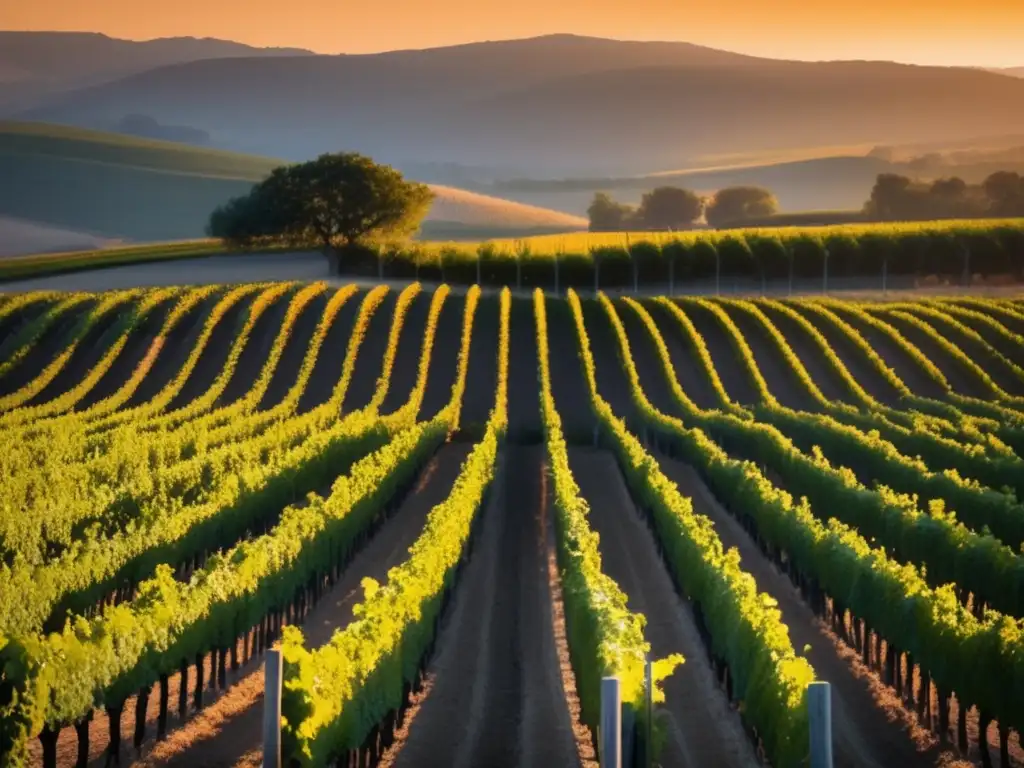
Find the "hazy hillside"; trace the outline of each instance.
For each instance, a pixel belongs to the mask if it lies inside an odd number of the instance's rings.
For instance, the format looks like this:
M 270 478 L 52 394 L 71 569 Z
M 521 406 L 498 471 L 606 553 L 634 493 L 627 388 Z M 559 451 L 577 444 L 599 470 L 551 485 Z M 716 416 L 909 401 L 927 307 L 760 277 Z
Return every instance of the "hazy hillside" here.
M 46 95 L 107 81 L 165 65 L 212 58 L 311 55 L 309 51 L 298 49 L 258 48 L 230 41 L 207 38 L 178 37 L 137 42 L 112 38 L 98 33 L 0 31 L 0 111 L 8 112 L 37 104 Z
M 784 211 L 806 211 L 862 208 L 879 173 L 893 173 L 924 179 L 957 176 L 970 183 L 979 183 L 991 173 L 1001 170 L 1024 172 L 1024 145 L 1011 148 L 991 150 L 933 147 L 928 150 L 936 153 L 933 160 L 920 149 L 893 147 L 896 159 L 890 160 L 866 154 L 842 154 L 781 162 L 739 163 L 734 165 L 622 177 L 545 179 L 510 179 L 492 184 L 486 189 L 499 196 L 567 210 L 585 210 L 595 191 L 609 191 L 622 202 L 637 203 L 644 192 L 662 185 L 682 186 L 707 195 L 725 186 L 752 185 L 767 187 L 775 193 Z
M 99 132 L 49 125 L 0 122 L 0 215 L 103 237 L 136 240 L 168 240 L 203 236 L 208 215 L 218 204 L 244 192 L 282 161 Z M 434 189 L 438 199 L 428 219 L 429 225 L 446 236 L 514 233 L 575 230 L 587 226 L 581 217 L 489 197 L 464 190 L 439 187 Z
M 880 62 L 790 62 L 759 59 L 681 43 L 626 43 L 568 36 L 369 55 L 206 60 L 164 67 L 57 98 L 26 115 L 33 119 L 100 127 L 128 112 L 141 112 L 165 123 L 189 125 L 210 132 L 213 144 L 253 153 L 296 158 L 342 146 L 363 151 L 397 165 L 443 163 L 516 169 L 522 176 L 629 175 L 688 165 L 695 156 L 822 145 L 951 140 L 967 136 L 1015 132 L 1024 124 L 1024 80 L 981 70 L 910 66 Z

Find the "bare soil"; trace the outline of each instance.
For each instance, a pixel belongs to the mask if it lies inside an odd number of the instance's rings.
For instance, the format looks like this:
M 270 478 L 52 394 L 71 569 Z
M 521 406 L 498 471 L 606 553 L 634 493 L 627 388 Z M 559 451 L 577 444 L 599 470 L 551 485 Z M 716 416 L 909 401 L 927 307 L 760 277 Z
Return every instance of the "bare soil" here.
M 498 300 L 493 296 L 481 296 L 474 319 L 465 389 L 460 417 L 461 425 L 465 428 L 482 431 L 494 404 L 497 382 L 497 356 L 500 328 L 500 308 Z
M 55 323 L 51 323 L 30 349 L 22 360 L 0 379 L 0 397 L 17 391 L 32 381 L 62 352 L 74 341 L 71 335 L 77 323 L 90 311 L 95 307 L 95 302 L 90 300 L 76 306 L 70 310 L 61 314 Z
M 372 316 L 361 344 L 357 351 L 356 361 L 352 377 L 343 403 L 342 412 L 350 413 L 367 406 L 373 398 L 378 379 L 383 369 L 384 357 L 392 324 L 394 320 L 398 291 L 389 291 Z M 411 311 L 406 313 L 406 323 Z
M 470 558 L 460 578 L 450 610 L 443 623 L 435 656 L 428 666 L 431 685 L 414 713 L 407 733 L 386 756 L 383 764 L 403 768 L 431 766 L 507 768 L 513 766 L 578 766 L 580 762 L 563 686 L 553 628 L 551 593 L 549 587 L 542 448 L 509 445 L 503 479 L 498 481 L 483 515 Z
M 933 380 L 893 339 L 890 335 L 869 325 L 852 313 L 832 308 L 838 315 L 859 333 L 914 394 L 923 397 L 938 399 L 944 398 L 945 392 L 939 383 Z
M 969 308 L 985 314 L 997 321 L 1009 330 L 1018 334 L 1024 335 L 1024 318 L 1019 315 L 1024 310 L 1024 306 L 1018 303 L 1011 302 L 1007 302 L 1005 308 L 1007 311 L 1000 311 L 996 309 L 985 306 L 978 306 L 970 305 Z
M 794 369 L 779 352 L 771 339 L 767 328 L 759 321 L 740 309 L 723 304 L 722 308 L 731 318 L 744 337 L 752 352 L 757 366 L 770 391 L 782 405 L 799 410 L 820 411 L 819 405 L 813 401 Z
M 619 313 L 623 321 L 629 342 L 631 353 L 640 378 L 641 386 L 645 395 L 653 406 L 665 414 L 681 418 L 684 414 L 671 389 L 668 378 L 663 374 L 663 366 L 654 341 L 646 327 L 631 309 L 619 306 Z
M 243 348 L 231 377 L 216 404 L 219 407 L 227 406 L 245 396 L 256 382 L 282 326 L 282 322 L 295 291 L 289 290 L 274 300 L 270 306 L 266 307 L 253 326 Z
M 711 384 L 703 363 L 692 347 L 679 323 L 669 311 L 656 302 L 643 302 L 655 323 L 666 345 L 673 368 L 682 388 L 689 398 L 700 408 L 707 410 L 723 406 Z M 638 319 L 634 320 L 630 316 L 636 314 L 625 307 L 619 312 L 628 331 L 643 324 Z
M 791 308 L 798 312 L 819 331 L 856 381 L 873 397 L 881 403 L 891 406 L 897 405 L 900 399 L 900 394 L 886 379 L 881 376 L 864 354 L 847 335 L 813 313 L 802 309 L 799 304 L 791 304 Z M 808 359 L 798 352 L 806 365 Z M 822 384 L 816 378 L 816 383 Z
M 828 681 L 832 688 L 834 754 L 836 767 L 869 766 L 884 768 L 891 766 L 936 766 L 946 762 L 931 738 L 917 727 L 913 716 L 899 705 L 883 686 L 866 671 L 859 671 L 839 652 L 826 627 L 819 622 L 786 576 L 775 569 L 738 522 L 723 509 L 693 468 L 680 462 L 659 455 L 659 462 L 664 473 L 677 484 L 682 494 L 691 498 L 695 511 L 710 518 L 726 548 L 738 548 L 745 570 L 753 575 L 761 591 L 766 592 L 776 599 L 794 647 L 799 651 L 809 645 L 806 655 L 819 679 Z
M 422 354 L 430 306 L 433 298 L 432 292 L 424 291 L 417 295 L 406 312 L 398 341 L 397 354 L 392 367 L 389 387 L 380 409 L 381 414 L 391 413 L 402 407 L 408 400 L 416 383 L 420 361 Z M 439 323 L 450 309 L 449 300 L 454 297 L 450 296 L 443 303 Z M 433 362 L 433 351 L 430 360 Z
M 1009 394 L 1017 396 L 1024 395 L 1024 381 L 1016 376 L 1010 366 L 996 355 L 992 343 L 981 343 L 949 324 L 925 315 L 915 315 L 932 327 L 951 343 L 960 348 L 969 358 L 983 369 L 997 385 Z M 1024 355 L 1024 349 L 1010 342 L 1008 346 L 1016 348 L 1012 353 L 1016 358 Z M 963 371 L 955 361 L 950 360 L 951 365 L 959 372 Z M 985 335 L 995 336 L 989 332 Z M 935 365 L 940 365 L 938 360 Z M 904 333 L 909 336 L 909 332 Z
M 1013 340 L 1009 339 L 980 322 L 972 318 L 959 315 L 953 315 L 959 322 L 975 331 L 990 345 L 998 352 L 1017 365 L 1024 367 L 1024 345 L 1017 343 Z M 1002 323 L 1002 327 L 1007 328 L 1006 324 Z
M 0 318 L 0 341 L 0 346 L 25 326 L 36 320 L 57 303 L 54 299 L 34 301 Z
M 160 701 L 155 686 L 146 710 L 147 738 L 139 755 L 131 745 L 135 724 L 135 696 L 126 701 L 121 718 L 122 729 L 121 764 L 162 765 L 183 765 L 206 768 L 235 765 L 249 753 L 260 748 L 263 687 L 263 663 L 255 657 L 235 673 L 228 672 L 228 687 L 222 691 L 207 691 L 202 711 L 193 710 L 191 695 L 195 688 L 194 667 L 190 667 L 187 684 L 190 697 L 189 719 L 178 720 L 176 704 L 182 680 L 176 673 L 169 678 L 170 702 L 167 739 L 156 743 L 155 734 Z M 307 615 L 301 624 L 310 648 L 326 643 L 336 629 L 344 627 L 352 618 L 352 609 L 362 598 L 361 579 L 368 576 L 384 582 L 388 570 L 406 558 L 408 548 L 422 531 L 428 512 L 449 494 L 470 446 L 454 443 L 444 446 L 422 472 L 413 491 L 354 558 L 336 584 Z M 105 764 L 109 725 L 105 711 L 97 710 L 91 725 L 90 766 Z M 73 728 L 64 728 L 58 742 L 58 767 L 75 766 L 78 742 Z M 208 684 L 213 673 L 209 656 L 204 663 L 204 681 Z M 41 756 L 36 745 L 35 761 L 39 764 Z
M 884 315 L 883 319 L 899 331 L 909 342 L 917 347 L 943 374 L 955 392 L 972 397 L 991 399 L 991 395 L 981 382 L 972 374 L 963 369 L 956 360 L 922 331 L 899 317 Z M 943 329 L 940 333 L 956 346 L 958 341 L 953 338 Z
M 205 322 L 216 303 L 222 298 L 222 294 L 218 292 L 201 302 L 183 317 L 168 335 L 151 368 L 128 401 L 125 407 L 133 407 L 149 401 L 174 379 L 197 342 Z
M 513 298 L 510 313 L 510 339 L 508 397 L 509 439 L 528 439 L 539 442 L 542 428 L 541 424 L 538 379 L 538 355 L 536 339 L 536 326 L 531 298 Z
M 773 323 L 786 340 L 824 396 L 830 400 L 854 404 L 858 403 L 850 389 L 829 361 L 825 354 L 808 332 L 795 321 L 782 312 L 767 305 L 758 306 Z
M 240 324 L 249 306 L 259 294 L 251 294 L 241 299 L 223 315 L 214 328 L 191 373 L 185 381 L 181 389 L 168 405 L 167 411 L 177 410 L 184 407 L 207 392 L 222 370 L 230 352 L 231 346 L 240 328 Z
M 409 548 L 422 532 L 428 513 L 449 495 L 470 448 L 468 444 L 451 443 L 443 447 L 422 472 L 414 490 L 353 559 L 340 579 L 305 618 L 301 625 L 308 648 L 315 648 L 329 642 L 334 633 L 352 621 L 354 607 L 363 600 L 362 578 L 372 578 L 384 584 L 389 570 L 406 560 Z M 263 692 L 263 675 L 261 664 L 236 683 L 216 702 L 170 735 L 167 741 L 156 745 L 147 755 L 143 764 L 147 766 L 234 766 L 250 752 L 261 748 L 261 727 Z
M 587 383 L 583 372 L 575 323 L 568 305 L 565 301 L 551 298 L 547 300 L 546 309 L 548 329 L 549 363 L 553 398 L 562 421 L 563 433 L 568 436 L 589 437 L 595 424 Z
M 680 302 L 679 306 L 691 321 L 704 340 L 710 356 L 725 389 L 731 400 L 744 405 L 756 404 L 760 402 L 760 398 L 736 354 L 727 335 L 710 312 L 696 304 Z
M 636 424 L 636 415 L 632 399 L 632 389 L 621 360 L 619 340 L 604 308 L 594 300 L 583 300 L 583 309 L 584 323 L 594 360 L 598 391 L 601 397 L 607 401 L 619 417 L 624 419 L 630 424 Z
M 109 348 L 120 336 L 115 327 L 117 323 L 129 313 L 131 308 L 129 303 L 106 313 L 82 338 L 80 343 L 57 375 L 34 397 L 27 402 L 26 406 L 32 406 L 47 402 L 78 385 L 107 352 Z
M 139 363 L 143 360 L 164 324 L 173 306 L 172 301 L 166 301 L 151 310 L 148 314 L 130 333 L 127 343 L 110 368 L 76 406 L 76 411 L 85 409 L 117 392 L 131 377 Z
M 456 378 L 465 310 L 465 298 L 459 295 L 450 294 L 446 299 L 439 318 L 423 400 L 418 416 L 420 420 L 430 420 L 451 401 L 452 389 Z M 467 389 L 463 399 L 468 399 L 475 395 L 487 400 L 487 392 L 473 392 Z M 490 396 L 493 405 L 493 389 Z M 471 358 L 466 365 L 473 364 Z
M 341 377 L 349 341 L 361 306 L 366 294 L 364 291 L 356 291 L 340 308 L 325 336 L 309 379 L 299 401 L 297 409 L 299 413 L 305 413 L 328 401 Z
M 271 377 L 270 383 L 259 405 L 259 410 L 267 410 L 280 403 L 296 381 L 303 361 L 308 351 L 314 333 L 322 317 L 329 298 L 329 294 L 323 293 L 311 300 L 300 313 L 297 319 L 277 365 Z
M 660 762 L 666 766 L 754 766 L 758 764 L 753 745 L 745 733 L 737 711 L 730 704 L 725 693 L 718 684 L 696 625 L 691 604 L 678 597 L 671 578 L 660 557 L 652 534 L 634 507 L 614 458 L 610 453 L 588 449 L 570 449 L 570 465 L 583 496 L 590 504 L 590 525 L 599 535 L 603 569 L 627 594 L 629 608 L 648 617 L 644 635 L 651 645 L 652 658 L 662 658 L 672 653 L 682 653 L 686 660 L 665 683 L 666 701 L 662 708 L 669 731 Z

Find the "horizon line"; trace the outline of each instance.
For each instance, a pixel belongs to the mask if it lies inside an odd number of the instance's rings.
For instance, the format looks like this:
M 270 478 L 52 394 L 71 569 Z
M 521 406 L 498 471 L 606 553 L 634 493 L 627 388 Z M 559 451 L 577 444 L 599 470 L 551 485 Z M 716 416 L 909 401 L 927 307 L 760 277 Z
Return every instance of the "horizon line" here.
M 966 63 L 935 64 L 908 59 L 864 58 L 844 58 L 830 59 L 795 57 L 786 58 L 767 56 L 685 40 L 671 40 L 660 38 L 619 38 L 562 31 L 510 38 L 484 38 L 451 43 L 354 52 L 344 51 L 323 51 L 296 45 L 279 44 L 273 45 L 259 45 L 232 38 L 219 37 L 208 35 L 171 35 L 155 37 L 121 37 L 97 30 L 13 29 L 0 29 L 0 34 L 6 33 L 92 35 L 122 42 L 145 43 L 178 40 L 209 41 L 229 43 L 245 46 L 257 50 L 293 50 L 307 55 L 322 56 L 377 56 L 389 54 L 434 51 L 481 45 L 523 42 L 553 38 L 564 38 L 621 43 L 676 45 L 683 45 L 766 61 L 813 63 L 886 63 L 922 67 L 975 69 L 997 73 L 1024 68 L 1024 64 L 1007 64 L 988 66 Z

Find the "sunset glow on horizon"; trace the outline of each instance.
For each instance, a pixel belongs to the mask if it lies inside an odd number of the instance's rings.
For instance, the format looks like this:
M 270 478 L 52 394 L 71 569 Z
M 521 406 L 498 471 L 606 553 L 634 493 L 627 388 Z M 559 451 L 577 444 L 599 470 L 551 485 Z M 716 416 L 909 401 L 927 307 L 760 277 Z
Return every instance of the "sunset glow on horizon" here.
M 179 0 L 171 12 L 141 10 L 138 2 L 111 0 L 83 3 L 78 0 L 41 0 L 31 3 L 15 0 L 0 9 L 0 30 L 94 31 L 133 40 L 175 36 L 216 37 L 261 46 L 301 47 L 324 53 L 363 53 L 565 33 L 637 40 L 678 40 L 760 56 L 796 59 L 881 59 L 923 64 L 991 66 L 1024 66 L 1021 38 L 1024 27 L 1024 3 L 1019 0 L 934 0 L 923 7 L 919 0 L 824 0 L 812 6 L 804 0 L 725 0 L 717 4 L 662 0 L 593 0 L 521 0 L 515 4 L 440 0 L 429 5 L 417 0 L 375 0 L 359 4 L 301 0 L 284 3 L 263 0 L 218 2 Z

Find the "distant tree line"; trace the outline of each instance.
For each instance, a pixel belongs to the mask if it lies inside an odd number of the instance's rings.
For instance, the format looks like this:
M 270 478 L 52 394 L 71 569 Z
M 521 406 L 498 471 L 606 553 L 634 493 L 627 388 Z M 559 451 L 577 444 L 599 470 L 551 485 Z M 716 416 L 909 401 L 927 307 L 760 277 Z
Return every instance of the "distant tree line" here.
M 692 229 L 703 217 L 711 227 L 741 223 L 746 220 L 773 215 L 778 211 L 778 201 L 768 189 L 752 186 L 739 186 L 724 188 L 709 197 L 703 197 L 688 189 L 670 186 L 662 186 L 645 193 L 637 207 L 616 201 L 606 192 L 596 193 L 588 209 L 589 229 L 594 232 L 625 231 L 674 231 Z
M 864 207 L 867 218 L 880 221 L 1018 217 L 1024 215 L 1024 177 L 1014 171 L 1000 171 L 990 175 L 980 184 L 972 185 L 957 177 L 943 178 L 928 182 L 919 181 L 897 174 L 880 174 Z

